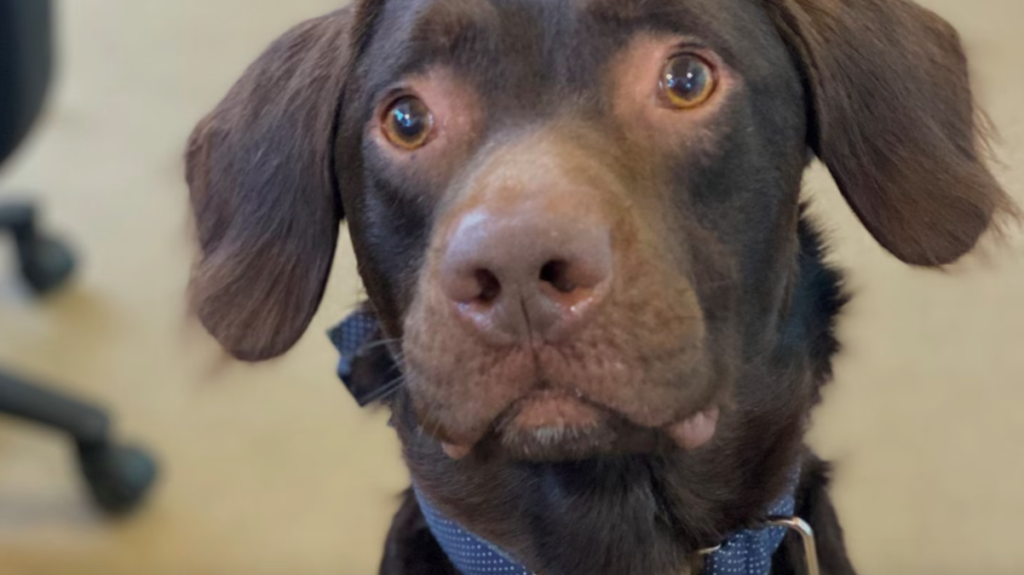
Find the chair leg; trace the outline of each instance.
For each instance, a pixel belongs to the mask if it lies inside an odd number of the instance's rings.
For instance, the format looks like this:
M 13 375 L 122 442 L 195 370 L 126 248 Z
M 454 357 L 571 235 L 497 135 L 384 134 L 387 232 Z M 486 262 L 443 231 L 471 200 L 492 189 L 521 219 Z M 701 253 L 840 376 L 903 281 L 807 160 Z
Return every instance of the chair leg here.
M 111 422 L 106 413 L 94 406 L 0 372 L 0 413 L 10 415 L 66 433 L 74 440 L 81 469 L 94 500 L 103 510 L 111 514 L 121 514 L 133 510 L 142 500 L 155 480 L 157 471 L 155 462 L 144 452 L 136 448 L 116 445 L 111 438 Z
M 107 441 L 110 428 L 109 418 L 105 413 L 96 407 L 35 385 L 29 384 L 12 376 L 0 372 L 0 412 L 67 433 L 79 443 L 103 443 Z
M 0 206 L 0 229 L 9 230 L 17 236 L 21 234 L 34 235 L 33 229 L 35 219 L 34 208 L 31 203 L 23 202 L 17 202 Z
M 39 232 L 37 224 L 37 211 L 31 203 L 20 202 L 0 206 L 0 231 L 6 231 L 12 234 L 15 240 L 22 276 L 31 288 L 38 294 L 46 294 L 62 286 L 71 275 L 75 267 L 75 258 L 70 249 L 63 243 Z

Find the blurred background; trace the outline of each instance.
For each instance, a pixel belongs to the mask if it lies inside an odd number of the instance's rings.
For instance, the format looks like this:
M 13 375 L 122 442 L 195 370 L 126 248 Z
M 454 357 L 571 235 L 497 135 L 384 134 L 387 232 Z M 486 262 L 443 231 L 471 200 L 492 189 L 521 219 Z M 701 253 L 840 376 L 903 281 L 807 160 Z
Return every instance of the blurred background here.
M 46 110 L 26 144 L 0 170 L 0 202 L 23 197 L 40 203 L 45 227 L 67 239 L 81 258 L 79 272 L 68 288 L 38 301 L 19 280 L 9 239 L 0 240 L 0 365 L 111 408 L 120 437 L 145 445 L 161 462 L 161 477 L 150 497 L 135 515 L 111 522 L 89 504 L 67 438 L 0 416 L 0 575 L 326 575 L 375 573 L 386 529 L 407 476 L 383 413 L 359 411 L 333 374 L 335 354 L 323 332 L 351 309 L 361 294 L 351 250 L 344 236 L 325 303 L 307 336 L 286 359 L 254 368 L 228 364 L 186 316 L 184 297 L 191 251 L 181 155 L 188 133 L 267 43 L 295 23 L 338 7 L 338 0 L 73 0 L 56 4 L 57 75 Z M 882 252 L 856 223 L 822 169 L 814 169 L 807 185 L 816 217 L 829 230 L 835 259 L 847 271 L 855 297 L 839 329 L 847 348 L 837 361 L 837 380 L 815 417 L 813 444 L 836 464 L 835 495 L 855 563 L 864 574 L 1024 573 L 1024 244 L 1019 236 L 944 273 L 909 270 Z M 1019 58 L 1024 49 L 1024 4 L 1018 0 L 923 0 L 959 28 L 970 51 L 979 99 L 999 130 L 997 174 L 1018 201 L 1024 202 L 1024 81 Z

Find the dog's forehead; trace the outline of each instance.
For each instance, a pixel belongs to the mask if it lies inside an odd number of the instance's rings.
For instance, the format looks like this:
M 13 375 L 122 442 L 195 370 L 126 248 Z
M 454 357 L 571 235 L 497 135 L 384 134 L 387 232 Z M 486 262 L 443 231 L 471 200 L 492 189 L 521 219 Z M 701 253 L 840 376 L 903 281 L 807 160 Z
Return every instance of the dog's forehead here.
M 667 19 L 679 22 L 680 17 L 691 21 L 694 25 L 719 23 L 727 26 L 731 16 L 744 10 L 751 10 L 758 4 L 757 0 L 383 0 L 386 10 L 396 14 L 402 14 L 416 22 L 418 26 L 433 32 L 458 34 L 459 28 L 477 26 L 488 28 L 496 24 L 517 25 L 516 19 L 501 20 L 500 15 L 527 14 L 547 19 L 542 24 L 557 27 L 572 20 L 589 20 L 626 25 L 658 25 Z
M 581 69 L 590 64 L 598 65 L 624 47 L 630 36 L 643 32 L 670 33 L 698 40 L 719 51 L 728 59 L 764 51 L 764 40 L 777 40 L 759 0 L 382 0 L 370 49 L 389 70 L 404 73 L 437 61 L 455 61 L 481 66 L 494 65 L 495 60 L 514 61 L 521 72 L 532 74 L 540 72 L 564 77 L 572 71 L 558 70 L 559 62 Z

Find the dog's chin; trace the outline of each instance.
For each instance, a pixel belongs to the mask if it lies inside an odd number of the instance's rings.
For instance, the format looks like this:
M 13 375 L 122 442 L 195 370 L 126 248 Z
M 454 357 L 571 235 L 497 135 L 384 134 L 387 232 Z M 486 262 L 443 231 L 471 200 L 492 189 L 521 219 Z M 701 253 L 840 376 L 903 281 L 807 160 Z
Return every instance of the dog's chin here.
M 584 460 L 598 457 L 651 454 L 700 447 L 712 438 L 717 420 L 717 408 L 708 409 L 680 424 L 654 428 L 639 426 L 614 411 L 570 394 L 548 390 L 535 393 L 514 403 L 496 423 L 491 431 L 474 449 L 481 455 L 531 462 L 563 462 Z M 450 445 L 445 447 L 450 455 L 458 455 L 458 449 Z
M 492 442 L 485 442 L 480 449 L 499 457 L 528 462 L 561 462 L 578 461 L 607 456 L 645 454 L 671 449 L 671 442 L 656 430 L 606 424 L 575 426 L 562 423 L 554 423 L 546 426 L 525 427 L 509 426 L 497 431 Z
M 531 461 L 561 461 L 583 459 L 614 452 L 619 436 L 614 415 L 602 408 L 570 395 L 545 391 L 523 399 L 514 404 L 496 425 L 493 435 L 493 448 L 499 454 L 510 458 Z

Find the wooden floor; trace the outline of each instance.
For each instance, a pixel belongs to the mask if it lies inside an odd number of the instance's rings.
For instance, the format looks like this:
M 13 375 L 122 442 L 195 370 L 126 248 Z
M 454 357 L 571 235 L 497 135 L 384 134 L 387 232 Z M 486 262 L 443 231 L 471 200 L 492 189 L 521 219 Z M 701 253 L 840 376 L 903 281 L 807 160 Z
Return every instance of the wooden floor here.
M 85 505 L 64 440 L 8 421 L 0 422 L 0 575 L 368 575 L 374 572 L 388 518 L 406 478 L 395 441 L 381 414 L 359 413 L 332 374 L 334 355 L 322 332 L 348 310 L 359 294 L 350 248 L 344 239 L 327 299 L 312 329 L 292 355 L 274 365 L 252 368 L 225 365 L 185 317 L 182 296 L 190 258 L 180 155 L 188 131 L 266 43 L 296 20 L 330 10 L 336 0 L 78 0 L 60 3 L 61 76 L 47 116 L 32 141 L 3 173 L 0 188 L 28 190 L 46 204 L 49 223 L 72 239 L 85 259 L 75 288 L 37 306 L 7 273 L 0 275 L 0 363 L 102 401 L 116 409 L 124 435 L 145 443 L 158 452 L 166 472 L 151 504 L 137 518 L 106 524 Z M 1022 243 L 944 274 L 907 270 L 882 253 L 858 226 L 820 170 L 811 177 L 817 212 L 833 233 L 836 260 L 850 270 L 850 286 L 858 295 L 840 329 L 848 347 L 838 362 L 838 380 L 816 417 L 814 443 L 837 464 L 836 494 L 854 558 L 865 574 L 1024 574 L 1024 260 Z M 957 24 L 971 50 L 980 98 L 1002 133 L 1000 178 L 1024 202 L 1024 4 L 1018 0 L 929 0 L 925 3 Z

